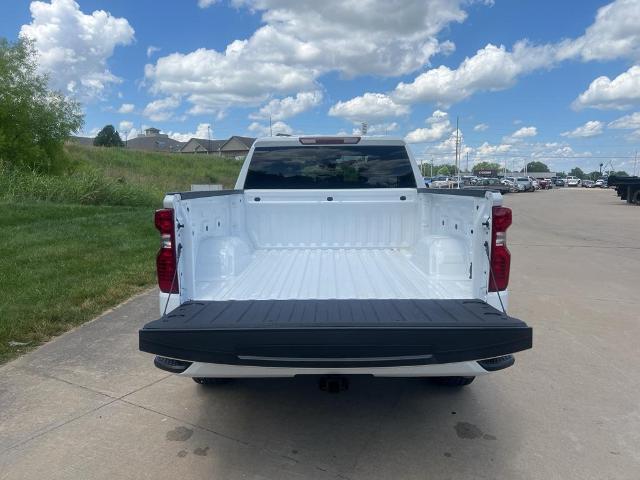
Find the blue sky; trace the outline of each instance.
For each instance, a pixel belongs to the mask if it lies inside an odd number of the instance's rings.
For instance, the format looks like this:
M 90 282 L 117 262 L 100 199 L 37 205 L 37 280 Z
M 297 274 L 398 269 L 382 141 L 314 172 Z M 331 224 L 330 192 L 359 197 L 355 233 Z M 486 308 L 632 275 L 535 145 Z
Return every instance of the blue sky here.
M 132 136 L 145 126 L 155 126 L 179 140 L 208 135 L 208 125 L 217 139 L 235 134 L 257 136 L 268 134 L 271 115 L 274 133 L 358 133 L 362 122 L 368 123 L 370 134 L 389 134 L 405 137 L 419 158 L 442 163 L 453 161 L 455 120 L 459 118 L 465 162 L 467 152 L 471 163 L 487 160 L 518 166 L 529 159 L 540 159 L 559 171 L 577 166 L 593 171 L 601 161 L 633 173 L 635 153 L 640 137 L 640 0 L 560 2 L 555 1 L 459 0 L 279 0 L 87 1 L 57 0 L 38 2 L 15 0 L 0 7 L 0 35 L 15 40 L 20 34 L 35 39 L 42 69 L 50 74 L 51 85 L 80 100 L 86 113 L 86 135 L 109 123 Z

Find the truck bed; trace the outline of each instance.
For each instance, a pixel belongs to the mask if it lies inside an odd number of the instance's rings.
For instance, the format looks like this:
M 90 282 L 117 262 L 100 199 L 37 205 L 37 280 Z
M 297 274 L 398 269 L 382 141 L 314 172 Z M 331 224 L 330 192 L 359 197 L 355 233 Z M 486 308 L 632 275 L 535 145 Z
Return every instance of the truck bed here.
M 240 275 L 227 277 L 223 282 L 217 282 L 200 290 L 207 292 L 199 298 L 210 300 L 251 300 L 320 299 L 360 299 L 383 298 L 418 299 L 472 298 L 471 279 L 432 278 L 413 264 L 407 251 L 399 248 L 352 248 L 348 249 L 310 248 L 293 248 L 289 249 L 263 249 L 255 251 L 252 260 Z
M 345 299 L 341 300 L 251 300 L 201 301 L 187 302 L 168 314 L 140 329 L 140 350 L 162 356 L 189 361 L 228 364 L 232 365 L 330 367 L 417 365 L 458 362 L 496 357 L 531 348 L 531 330 L 524 322 L 504 314 L 480 300 L 370 299 Z

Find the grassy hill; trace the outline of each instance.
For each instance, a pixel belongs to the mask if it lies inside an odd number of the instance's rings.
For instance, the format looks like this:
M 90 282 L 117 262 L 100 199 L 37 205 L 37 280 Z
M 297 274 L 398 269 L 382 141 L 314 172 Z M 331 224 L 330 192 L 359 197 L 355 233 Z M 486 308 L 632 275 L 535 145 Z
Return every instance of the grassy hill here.
M 221 184 L 226 188 L 233 188 L 242 163 L 241 161 L 210 155 L 169 154 L 137 151 L 115 148 L 85 147 L 77 145 L 67 145 L 67 151 L 72 161 L 82 169 L 94 169 L 108 178 L 130 185 L 134 185 L 161 200 L 166 192 L 171 191 L 189 190 L 191 184 Z
M 226 188 L 233 187 L 242 162 L 211 156 L 152 153 L 67 145 L 67 152 L 77 169 L 65 176 L 49 176 L 0 168 L 0 225 L 5 239 L 0 257 L 0 271 L 5 279 L 0 297 L 0 364 L 91 318 L 156 283 L 154 258 L 158 247 L 158 235 L 153 226 L 153 211 L 160 206 L 166 191 L 189 190 L 191 183 L 221 183 Z

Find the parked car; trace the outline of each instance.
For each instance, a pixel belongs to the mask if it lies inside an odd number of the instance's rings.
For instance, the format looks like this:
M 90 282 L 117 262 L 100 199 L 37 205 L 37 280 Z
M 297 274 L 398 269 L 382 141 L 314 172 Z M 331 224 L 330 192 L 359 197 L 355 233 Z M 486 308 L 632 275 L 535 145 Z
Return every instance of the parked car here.
M 503 180 L 504 184 L 511 186 L 514 191 L 521 192 L 527 191 L 526 190 L 526 185 L 522 183 L 518 183 L 515 177 L 508 177 Z
M 528 178 L 534 188 L 534 190 L 538 190 L 540 189 L 540 185 L 537 179 L 534 178 L 530 176 L 526 177 Z
M 233 190 L 175 193 L 165 195 L 164 208 L 155 212 L 155 224 L 163 240 L 156 260 L 161 318 L 145 325 L 139 332 L 139 349 L 156 355 L 154 363 L 159 368 L 203 384 L 216 383 L 217 379 L 240 377 L 292 377 L 298 375 L 325 375 L 320 385 L 343 384 L 328 376 L 355 374 L 400 377 L 436 377 L 442 384 L 467 385 L 476 377 L 512 366 L 515 352 L 531 348 L 532 330 L 523 322 L 507 315 L 500 305 L 507 305 L 510 262 L 506 231 L 512 222 L 512 210 L 503 206 L 500 193 L 466 189 L 452 191 L 421 188 L 424 181 L 403 139 L 364 137 L 289 137 L 258 138 L 250 149 Z
M 512 191 L 512 187 L 508 185 L 502 183 L 499 178 L 481 178 L 473 185 L 468 186 L 467 188 L 480 189 L 498 191 L 501 193 L 508 193 Z
M 568 187 L 579 187 L 581 184 L 581 180 L 577 177 L 573 176 L 570 176 L 566 177 L 566 182 L 565 182 Z
M 454 185 L 454 181 L 451 177 L 439 175 L 439 176 L 434 177 L 431 183 L 430 184 L 430 188 L 450 188 Z
M 520 185 L 524 185 L 524 191 L 531 192 L 535 191 L 535 188 L 532 182 L 529 178 L 530 177 L 516 177 L 515 181 Z
M 562 178 L 557 178 L 555 181 L 556 188 L 557 187 L 564 187 L 566 184 L 565 180 Z
M 594 187 L 603 188 L 607 188 L 607 182 L 605 179 L 601 178 L 597 180 L 596 179 L 594 186 Z
M 594 188 L 595 186 L 595 182 L 591 180 L 582 180 L 582 187 L 585 188 Z
M 542 189 L 547 189 L 551 188 L 551 184 L 550 180 L 546 179 L 539 179 L 538 182 L 541 190 Z

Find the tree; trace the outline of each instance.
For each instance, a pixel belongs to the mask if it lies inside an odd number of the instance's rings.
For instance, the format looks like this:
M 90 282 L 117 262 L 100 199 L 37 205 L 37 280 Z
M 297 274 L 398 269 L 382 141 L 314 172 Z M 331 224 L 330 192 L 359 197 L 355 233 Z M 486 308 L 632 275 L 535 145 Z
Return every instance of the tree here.
M 593 180 L 597 180 L 602 177 L 602 174 L 598 171 L 593 171 L 588 174 L 589 179 Z
M 476 164 L 472 169 L 473 173 L 475 173 L 481 170 L 494 170 L 498 171 L 502 168 L 501 167 L 498 163 L 490 162 L 483 161 Z
M 36 52 L 32 41 L 24 39 L 12 43 L 0 37 L 0 163 L 5 163 L 12 167 L 50 173 L 63 172 L 68 165 L 63 146 L 70 134 L 80 129 L 83 124 L 83 116 L 78 103 L 65 97 L 62 93 L 49 90 L 46 75 L 37 74 Z
M 437 173 L 439 175 L 449 175 L 452 173 L 447 165 L 444 165 L 438 168 Z
M 580 179 L 586 178 L 585 177 L 585 173 L 578 167 L 574 167 L 569 173 L 570 176 L 574 176 Z
M 123 147 L 124 145 L 118 133 L 115 129 L 113 125 L 107 125 L 98 133 L 93 142 L 94 146 L 113 147 Z
M 625 171 L 617 171 L 616 173 L 615 171 L 613 175 L 619 177 L 626 177 L 630 175 Z
M 550 172 L 549 168 L 548 167 L 545 163 L 538 161 L 532 161 L 527 164 L 526 171 L 529 172 Z

